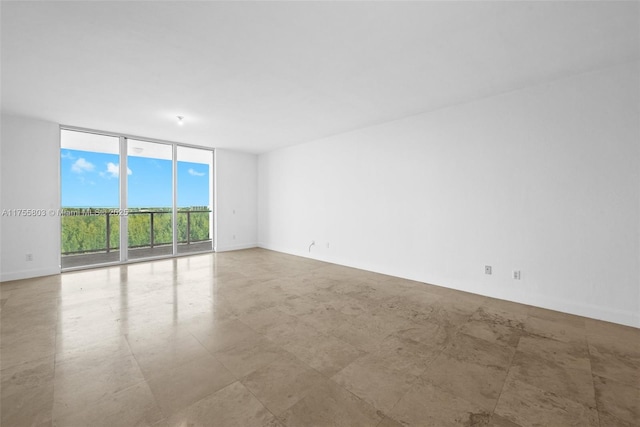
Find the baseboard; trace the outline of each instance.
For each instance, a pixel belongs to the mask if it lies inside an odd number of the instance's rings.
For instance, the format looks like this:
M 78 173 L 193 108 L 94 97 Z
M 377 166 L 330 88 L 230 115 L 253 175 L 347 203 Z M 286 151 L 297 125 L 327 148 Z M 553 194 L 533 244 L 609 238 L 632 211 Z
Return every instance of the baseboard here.
M 633 327 L 640 328 L 640 313 L 627 310 L 620 310 L 583 303 L 577 303 L 573 301 L 562 300 L 542 295 L 534 295 L 524 300 L 521 298 L 514 298 L 512 302 L 520 303 L 551 310 L 614 323 Z M 504 299 L 497 296 L 491 295 L 486 296 L 498 299 Z
M 60 266 L 55 268 L 46 268 L 34 270 L 25 270 L 14 272 L 3 272 L 0 276 L 0 282 L 4 282 L 18 280 L 26 279 L 45 276 L 60 274 Z
M 231 245 L 220 246 L 215 248 L 215 252 L 223 252 L 239 250 L 248 249 L 259 247 L 256 243 L 251 243 L 247 244 Z

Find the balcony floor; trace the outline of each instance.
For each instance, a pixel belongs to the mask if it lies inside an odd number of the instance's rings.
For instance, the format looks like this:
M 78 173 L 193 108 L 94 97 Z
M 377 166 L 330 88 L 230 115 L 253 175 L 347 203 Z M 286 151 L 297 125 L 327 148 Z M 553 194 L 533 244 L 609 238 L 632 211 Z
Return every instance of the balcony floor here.
M 70 255 L 63 255 L 61 258 L 61 267 L 64 269 L 98 265 L 108 263 L 118 262 L 120 258 L 120 250 L 113 250 L 115 251 Z M 165 256 L 170 256 L 172 251 L 172 246 L 168 245 L 158 246 L 152 248 L 148 247 L 132 249 L 129 252 L 129 260 L 141 259 Z M 212 242 L 209 241 L 178 245 L 178 255 L 212 251 Z

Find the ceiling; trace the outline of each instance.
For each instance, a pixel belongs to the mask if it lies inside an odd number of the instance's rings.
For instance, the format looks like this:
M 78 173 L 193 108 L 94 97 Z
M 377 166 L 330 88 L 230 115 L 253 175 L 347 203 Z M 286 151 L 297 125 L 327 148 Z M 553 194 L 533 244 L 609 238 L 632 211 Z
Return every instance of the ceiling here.
M 25 115 L 69 125 L 206 146 L 260 153 L 391 120 L 638 59 L 640 55 L 639 2 L 173 2 L 1 2 L 1 97 L 3 113 Z M 178 126 L 176 116 L 184 116 L 184 126 Z

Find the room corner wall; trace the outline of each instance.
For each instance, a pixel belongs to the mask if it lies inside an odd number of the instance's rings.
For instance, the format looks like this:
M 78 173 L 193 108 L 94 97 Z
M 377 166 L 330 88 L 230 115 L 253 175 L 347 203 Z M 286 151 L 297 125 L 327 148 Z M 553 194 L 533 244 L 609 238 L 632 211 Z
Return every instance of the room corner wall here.
M 218 252 L 256 247 L 257 243 L 257 155 L 242 153 L 221 149 L 215 149 L 215 216 L 216 220 L 215 235 L 215 250 Z
M 360 130 L 260 155 L 258 164 L 259 200 L 259 243 L 262 247 L 513 301 L 604 320 L 640 327 L 640 69 L 638 61 L 621 65 Z M 484 275 L 484 265 L 493 265 L 493 275 Z M 512 270 L 521 270 L 521 280 L 512 279 Z M 316 242 L 309 253 L 310 241 Z
M 1 121 L 0 154 L 0 211 L 2 215 L 0 219 L 0 281 L 6 281 L 60 273 L 60 218 L 50 214 L 50 210 L 57 210 L 60 206 L 59 179 L 59 126 L 55 123 L 17 116 L 2 114 Z M 34 214 L 17 210 L 30 209 L 39 210 L 38 216 L 30 216 Z M 26 261 L 26 254 L 32 254 L 32 261 Z

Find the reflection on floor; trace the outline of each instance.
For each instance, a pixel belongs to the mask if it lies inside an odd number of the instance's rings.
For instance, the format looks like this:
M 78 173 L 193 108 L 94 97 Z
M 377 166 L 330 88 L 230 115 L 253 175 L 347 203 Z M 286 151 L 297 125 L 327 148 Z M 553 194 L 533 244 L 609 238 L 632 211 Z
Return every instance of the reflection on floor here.
M 640 414 L 640 330 L 487 298 L 405 280 L 258 249 L 203 255 L 67 273 L 61 275 L 6 283 L 1 285 L 1 414 L 3 426 L 57 425 L 62 426 L 401 426 L 491 425 L 496 426 L 637 426 Z

